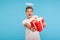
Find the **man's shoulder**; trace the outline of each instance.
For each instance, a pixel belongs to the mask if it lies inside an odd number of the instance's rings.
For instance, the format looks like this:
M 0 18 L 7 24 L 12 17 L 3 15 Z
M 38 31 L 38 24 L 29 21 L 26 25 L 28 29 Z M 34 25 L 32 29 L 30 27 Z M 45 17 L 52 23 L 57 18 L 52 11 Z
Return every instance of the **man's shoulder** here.
M 27 20 L 28 19 L 25 19 L 22 21 L 23 25 Z
M 22 20 L 25 21 L 26 21 L 26 19 Z

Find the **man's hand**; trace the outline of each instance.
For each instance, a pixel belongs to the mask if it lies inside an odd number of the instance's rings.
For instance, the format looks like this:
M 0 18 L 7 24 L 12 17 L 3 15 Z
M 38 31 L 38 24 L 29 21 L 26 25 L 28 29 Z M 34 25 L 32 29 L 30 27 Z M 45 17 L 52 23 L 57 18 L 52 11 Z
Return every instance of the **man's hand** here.
M 43 28 L 47 27 L 46 26 L 46 23 L 44 21 Z
M 36 31 L 36 28 L 31 28 L 31 31 L 34 32 Z

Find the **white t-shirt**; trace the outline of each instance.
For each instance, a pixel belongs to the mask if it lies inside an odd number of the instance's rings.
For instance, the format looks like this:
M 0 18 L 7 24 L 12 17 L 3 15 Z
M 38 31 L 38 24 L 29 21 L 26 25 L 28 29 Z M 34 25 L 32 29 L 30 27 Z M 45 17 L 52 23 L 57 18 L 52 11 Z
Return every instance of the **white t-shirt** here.
M 40 40 L 40 36 L 38 31 L 33 32 L 27 28 L 26 27 L 26 31 L 25 40 Z M 37 18 L 39 17 L 37 16 L 32 16 L 32 18 L 23 20 L 23 26 L 25 22 L 26 23 L 30 24 L 30 21 L 36 17 Z

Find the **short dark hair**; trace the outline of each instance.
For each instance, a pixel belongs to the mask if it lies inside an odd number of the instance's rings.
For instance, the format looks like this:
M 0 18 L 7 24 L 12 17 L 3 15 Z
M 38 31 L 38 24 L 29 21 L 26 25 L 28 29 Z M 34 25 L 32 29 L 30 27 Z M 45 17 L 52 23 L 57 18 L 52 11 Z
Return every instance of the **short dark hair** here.
M 25 11 L 27 11 L 27 9 L 32 9 L 33 12 L 33 8 L 31 6 L 27 6 Z

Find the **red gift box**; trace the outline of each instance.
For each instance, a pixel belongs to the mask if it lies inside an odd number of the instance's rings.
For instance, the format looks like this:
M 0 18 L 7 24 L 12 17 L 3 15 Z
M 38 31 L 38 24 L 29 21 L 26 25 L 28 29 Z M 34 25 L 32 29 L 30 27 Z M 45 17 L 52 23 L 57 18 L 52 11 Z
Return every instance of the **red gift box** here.
M 30 25 L 31 23 L 31 27 L 36 27 L 37 31 L 41 32 L 43 29 L 44 19 L 42 18 L 39 18 L 31 20 Z

